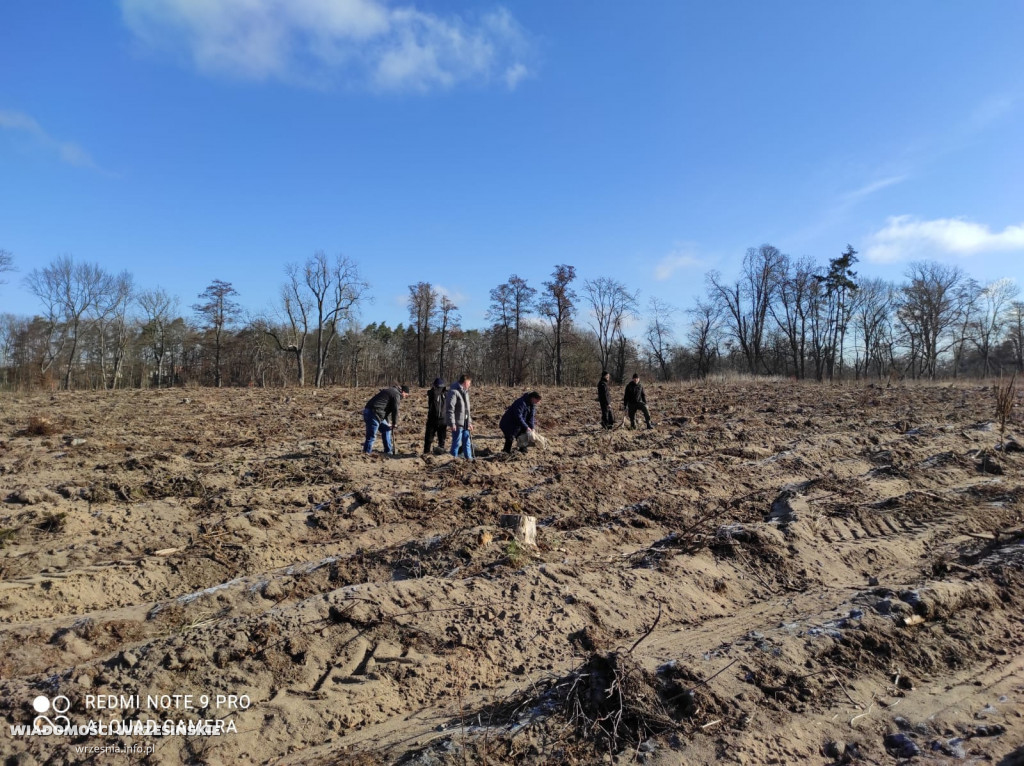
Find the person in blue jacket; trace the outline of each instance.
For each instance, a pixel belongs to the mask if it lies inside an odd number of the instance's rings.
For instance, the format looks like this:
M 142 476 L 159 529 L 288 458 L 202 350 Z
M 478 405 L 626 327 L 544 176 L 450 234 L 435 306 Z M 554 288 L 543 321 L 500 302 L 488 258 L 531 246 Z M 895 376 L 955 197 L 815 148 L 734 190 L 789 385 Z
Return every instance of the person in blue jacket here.
M 522 433 L 532 433 L 534 428 L 537 404 L 541 399 L 541 394 L 536 391 L 531 391 L 522 396 L 510 405 L 501 418 L 499 426 L 505 438 L 503 450 L 506 453 L 511 453 L 512 444 Z

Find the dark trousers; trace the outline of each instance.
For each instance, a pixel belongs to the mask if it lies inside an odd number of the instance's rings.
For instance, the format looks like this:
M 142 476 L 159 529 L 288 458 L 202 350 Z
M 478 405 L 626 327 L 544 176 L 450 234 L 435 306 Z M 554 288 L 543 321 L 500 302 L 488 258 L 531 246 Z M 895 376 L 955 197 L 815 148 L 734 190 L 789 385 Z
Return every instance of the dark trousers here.
M 638 410 L 642 412 L 647 426 L 649 429 L 651 426 L 651 417 L 647 405 L 644 403 L 638 403 L 628 405 L 628 412 L 630 419 L 631 428 L 635 428 L 636 424 L 635 417 Z
M 439 446 L 443 449 L 445 445 L 447 429 L 443 420 L 435 422 L 428 420 L 426 426 L 423 451 L 425 454 L 430 452 L 435 438 Z
M 602 427 L 609 429 L 613 427 L 615 420 L 610 404 L 602 404 L 601 407 L 602 411 L 601 420 Z
M 520 429 L 515 435 L 510 435 L 504 431 L 505 440 L 503 448 L 503 452 L 507 453 L 511 453 L 513 444 L 521 434 L 525 433 L 525 430 Z

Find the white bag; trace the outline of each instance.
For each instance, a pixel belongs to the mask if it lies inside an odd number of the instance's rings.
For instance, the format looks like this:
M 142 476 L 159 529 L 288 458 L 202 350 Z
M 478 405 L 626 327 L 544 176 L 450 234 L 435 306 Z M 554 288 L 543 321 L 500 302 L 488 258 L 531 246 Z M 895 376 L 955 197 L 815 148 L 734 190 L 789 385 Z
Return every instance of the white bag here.
M 532 432 L 528 431 L 521 433 L 517 440 L 517 444 L 520 449 L 525 449 L 532 446 L 542 449 L 546 449 L 548 445 L 548 439 L 539 433 L 535 428 Z

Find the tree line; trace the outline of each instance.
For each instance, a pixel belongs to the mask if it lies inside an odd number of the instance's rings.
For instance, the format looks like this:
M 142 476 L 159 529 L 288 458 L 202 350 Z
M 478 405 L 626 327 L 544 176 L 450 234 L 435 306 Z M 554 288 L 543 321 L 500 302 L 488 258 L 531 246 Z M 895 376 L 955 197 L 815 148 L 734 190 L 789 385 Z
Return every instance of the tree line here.
M 706 275 L 704 293 L 685 309 L 653 297 L 641 308 L 640 292 L 609 276 L 578 280 L 575 267 L 559 263 L 539 286 L 514 273 L 490 291 L 485 326 L 465 328 L 457 304 L 438 286 L 422 281 L 408 286 L 408 324 L 360 323 L 360 316 L 372 298 L 355 260 L 318 251 L 304 262 L 287 265 L 273 309 L 257 313 L 246 312 L 232 283 L 215 278 L 188 308 L 161 288 L 139 288 L 129 272 L 109 273 L 97 265 L 63 256 L 23 277 L 23 286 L 39 300 L 40 312 L 29 318 L 0 313 L 0 388 L 114 389 L 131 387 L 380 385 L 398 380 L 426 386 L 437 376 L 450 380 L 468 370 L 478 382 L 502 385 L 593 385 L 603 369 L 620 383 L 635 370 L 660 380 L 687 379 L 728 372 L 817 380 L 989 376 L 1024 368 L 1024 305 L 1012 280 L 979 283 L 957 267 L 930 261 L 910 263 L 900 283 L 858 277 L 856 252 L 851 246 L 823 265 L 807 257 L 795 259 L 766 244 L 746 251 L 738 278 L 728 280 L 714 270 Z M 0 286 L 14 270 L 14 256 L 0 249 Z

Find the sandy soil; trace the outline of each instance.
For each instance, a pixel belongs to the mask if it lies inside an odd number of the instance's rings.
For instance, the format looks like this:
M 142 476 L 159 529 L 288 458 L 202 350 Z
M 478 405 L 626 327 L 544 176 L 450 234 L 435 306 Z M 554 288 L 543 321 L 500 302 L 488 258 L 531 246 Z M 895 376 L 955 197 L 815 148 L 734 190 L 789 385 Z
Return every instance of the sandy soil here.
M 829 387 L 769 382 L 648 386 L 656 429 L 601 431 L 593 390 L 544 390 L 540 421 L 549 449 L 501 456 L 497 417 L 517 392 L 474 387 L 478 460 L 420 455 L 426 392 L 415 391 L 404 409 L 398 457 L 359 454 L 365 390 L 290 391 L 216 390 L 4 395 L 0 403 L 0 674 L 1 751 L 8 763 L 409 763 L 893 763 L 910 756 L 921 762 L 1024 763 L 1024 489 L 1015 428 L 1000 438 L 991 386 Z M 13 735 L 9 726 L 32 723 L 37 696 L 69 709 L 69 722 L 220 720 L 223 734 L 38 736 Z M 497 524 L 500 513 L 537 516 L 537 547 L 522 545 Z M 151 754 L 84 753 L 92 746 L 155 748 Z

